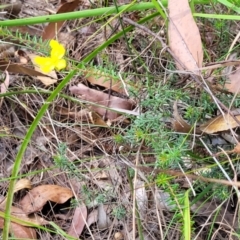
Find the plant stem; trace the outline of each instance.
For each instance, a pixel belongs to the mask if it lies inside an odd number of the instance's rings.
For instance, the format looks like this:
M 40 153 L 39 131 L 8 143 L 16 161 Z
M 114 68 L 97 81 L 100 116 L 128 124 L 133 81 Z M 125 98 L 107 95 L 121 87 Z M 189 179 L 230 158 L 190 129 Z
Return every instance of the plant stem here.
M 0 21 L 0 26 L 19 26 L 30 25 L 49 22 L 56 22 L 60 21 L 76 19 L 90 17 L 106 15 L 117 13 L 117 9 L 115 7 L 104 7 L 106 8 L 90 9 L 86 10 L 67 13 L 58 14 L 35 17 L 19 19 L 3 21 Z M 141 11 L 149 9 L 154 9 L 155 7 L 154 3 L 150 2 L 144 3 L 143 1 L 142 3 L 138 3 L 133 5 L 131 4 L 120 6 L 118 9 L 120 11 L 124 11 L 128 12 L 135 11 Z M 208 4 L 210 0 L 196 0 L 194 4 Z M 167 7 L 167 0 L 162 0 L 162 4 Z
M 240 16 L 238 15 L 231 15 L 215 14 L 211 14 L 197 13 L 193 13 L 193 16 L 196 17 L 206 18 L 211 19 L 215 19 L 230 20 L 240 20 Z
M 40 121 L 50 105 L 66 85 L 78 71 L 78 67 L 80 69 L 84 67 L 90 61 L 101 51 L 117 39 L 122 36 L 124 32 L 129 32 L 134 28 L 130 26 L 124 29 L 109 39 L 101 45 L 88 55 L 78 64 L 76 68 L 69 73 L 59 84 L 56 88 L 47 99 L 38 112 L 35 118 L 29 128 L 27 132 L 19 150 L 16 157 L 12 172 L 8 191 L 6 204 L 5 209 L 5 215 L 3 233 L 3 240 L 8 240 L 10 224 L 11 209 L 13 200 L 14 190 L 15 184 L 18 177 L 18 173 L 20 168 L 21 162 L 29 142 Z M 157 16 L 157 13 L 154 13 L 140 20 L 139 23 L 143 23 Z

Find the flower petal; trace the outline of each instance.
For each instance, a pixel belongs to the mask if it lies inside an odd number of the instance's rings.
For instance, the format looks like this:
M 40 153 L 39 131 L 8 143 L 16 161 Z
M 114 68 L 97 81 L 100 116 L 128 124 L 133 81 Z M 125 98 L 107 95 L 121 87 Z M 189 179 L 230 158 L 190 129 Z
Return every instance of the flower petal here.
M 45 57 L 36 56 L 33 60 L 35 64 L 40 65 L 38 66 L 45 65 L 46 61 L 48 61 L 48 59 L 49 58 Z
M 66 68 L 66 64 L 67 66 L 66 61 L 65 59 L 61 59 L 55 62 L 55 67 L 57 71 L 58 69 L 58 71 L 62 69 Z
M 51 48 L 55 48 L 59 45 L 58 41 L 52 39 L 52 41 L 51 39 L 49 44 Z
M 40 70 L 44 73 L 48 73 L 52 71 L 53 69 L 54 71 L 54 65 L 46 65 L 41 67 L 40 66 Z
M 50 46 L 52 49 L 50 55 L 51 58 L 57 60 L 57 59 L 61 59 L 64 55 L 66 51 L 63 45 L 59 43 L 59 42 L 55 40 L 51 40 L 50 42 Z
M 35 60 L 33 60 L 36 65 L 38 65 L 38 66 L 43 73 L 48 73 L 54 69 L 54 63 L 53 59 L 52 59 L 48 57 L 42 57 L 38 56 L 33 59 Z

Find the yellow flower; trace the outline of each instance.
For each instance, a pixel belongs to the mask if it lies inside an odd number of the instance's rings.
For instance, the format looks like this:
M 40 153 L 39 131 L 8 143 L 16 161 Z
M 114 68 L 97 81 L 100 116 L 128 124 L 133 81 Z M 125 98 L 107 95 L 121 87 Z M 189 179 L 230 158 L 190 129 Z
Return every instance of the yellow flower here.
M 42 57 L 38 56 L 34 58 L 34 63 L 38 65 L 43 73 L 48 73 L 55 69 L 59 71 L 60 70 L 66 68 L 66 60 L 64 59 L 63 58 L 65 54 L 66 50 L 65 50 L 64 46 L 57 41 L 55 40 L 51 40 L 50 43 L 51 50 L 50 55 L 50 57 Z

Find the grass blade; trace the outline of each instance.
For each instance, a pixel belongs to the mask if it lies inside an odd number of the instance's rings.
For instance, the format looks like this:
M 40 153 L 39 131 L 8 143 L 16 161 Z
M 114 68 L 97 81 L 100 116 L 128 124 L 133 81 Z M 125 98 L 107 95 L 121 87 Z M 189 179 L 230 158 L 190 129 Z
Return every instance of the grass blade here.
M 113 42 L 120 37 L 126 32 L 131 31 L 134 27 L 127 27 L 112 37 L 107 41 L 97 48 L 80 62 L 75 69 L 70 72 L 59 84 L 56 88 L 51 94 L 38 112 L 35 118 L 29 128 L 18 152 L 13 168 L 11 176 L 11 180 L 9 186 L 6 205 L 5 214 L 5 220 L 3 232 L 3 239 L 6 240 L 8 239 L 10 223 L 10 218 L 12 202 L 13 200 L 14 188 L 22 160 L 24 154 L 29 142 L 41 119 L 47 110 L 49 106 L 58 95 L 61 91 L 77 72 L 78 68 L 82 68 L 95 57 L 98 53 L 104 49 Z M 140 20 L 139 23 L 145 22 L 157 16 L 157 13 L 154 13 Z
M 191 240 L 191 223 L 190 212 L 189 195 L 189 191 L 186 191 L 184 198 L 184 202 L 183 215 L 183 223 L 184 221 L 183 227 L 183 231 L 184 239 L 187 240 Z

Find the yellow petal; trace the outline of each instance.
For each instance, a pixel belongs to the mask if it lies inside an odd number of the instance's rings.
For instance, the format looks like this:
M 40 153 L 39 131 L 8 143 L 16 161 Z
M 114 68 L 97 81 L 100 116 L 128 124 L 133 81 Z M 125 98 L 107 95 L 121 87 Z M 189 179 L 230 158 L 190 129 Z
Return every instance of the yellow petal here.
M 45 57 L 36 56 L 33 60 L 35 64 L 40 65 L 38 66 L 45 65 L 46 61 L 48 61 L 48 59 L 49 58 Z
M 52 71 L 53 69 L 54 71 L 54 65 L 46 65 L 41 67 L 40 66 L 40 70 L 44 73 L 48 73 Z
M 49 44 L 51 48 L 55 48 L 56 47 L 59 45 L 58 41 L 52 39 Z
M 58 71 L 62 69 L 66 68 L 66 60 L 65 59 L 61 59 L 55 62 L 55 67 L 57 71 L 58 69 Z
M 50 46 L 52 49 L 50 55 L 51 58 L 55 60 L 60 59 L 64 56 L 66 50 L 65 49 L 63 45 L 59 43 L 55 40 L 51 40 L 50 42 Z
M 43 73 L 48 73 L 54 69 L 54 62 L 51 58 L 47 57 L 42 57 L 38 56 L 34 58 L 34 63 L 38 65 L 40 69 Z

